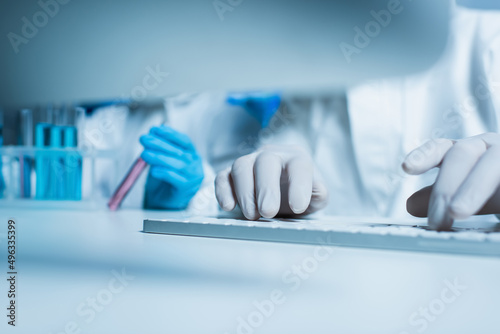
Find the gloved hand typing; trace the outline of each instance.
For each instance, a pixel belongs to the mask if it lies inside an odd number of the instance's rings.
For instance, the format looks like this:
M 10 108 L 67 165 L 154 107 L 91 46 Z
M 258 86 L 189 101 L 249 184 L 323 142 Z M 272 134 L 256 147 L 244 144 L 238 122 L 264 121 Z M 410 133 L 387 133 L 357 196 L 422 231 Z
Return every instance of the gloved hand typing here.
M 145 147 L 141 157 L 150 165 L 150 169 L 146 184 L 144 208 L 148 208 L 177 210 L 181 210 L 185 209 L 200 187 L 204 177 L 203 171 L 202 162 L 194 146 L 188 136 L 178 132 L 167 126 L 163 126 L 157 127 L 153 127 L 148 135 L 143 135 L 140 139 L 141 144 Z
M 500 214 L 500 134 L 494 133 L 486 133 L 480 135 L 456 141 L 447 139 L 437 139 L 429 141 L 409 154 L 403 163 L 403 167 L 407 173 L 415 175 L 423 173 L 435 167 L 439 167 L 440 169 L 437 179 L 433 186 L 421 189 L 410 197 L 407 202 L 407 208 L 410 214 L 421 217 L 428 216 L 430 227 L 439 230 L 445 230 L 451 227 L 455 219 L 465 219 L 475 214 Z
M 238 203 L 246 219 L 255 220 L 261 217 L 270 218 L 277 216 L 303 215 L 315 212 L 326 206 L 328 195 L 326 187 L 318 178 L 311 158 L 304 150 L 294 147 L 265 147 L 260 151 L 242 157 L 236 160 L 232 166 L 218 175 L 215 181 L 216 195 L 218 201 L 223 210 L 232 211 Z

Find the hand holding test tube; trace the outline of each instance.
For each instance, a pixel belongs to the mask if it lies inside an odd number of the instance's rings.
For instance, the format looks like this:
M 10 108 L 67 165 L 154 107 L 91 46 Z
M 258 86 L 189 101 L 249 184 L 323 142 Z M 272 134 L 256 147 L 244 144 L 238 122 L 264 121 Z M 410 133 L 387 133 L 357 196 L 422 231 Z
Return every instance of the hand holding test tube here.
M 149 134 L 141 137 L 141 143 L 145 149 L 141 155 L 134 163 L 125 177 L 109 201 L 108 205 L 111 210 L 116 210 L 144 169 L 148 163 L 151 167 L 146 185 L 145 208 L 176 210 L 184 210 L 200 187 L 203 180 L 203 169 L 201 160 L 189 137 L 174 130 L 167 126 L 163 125 L 151 129 Z

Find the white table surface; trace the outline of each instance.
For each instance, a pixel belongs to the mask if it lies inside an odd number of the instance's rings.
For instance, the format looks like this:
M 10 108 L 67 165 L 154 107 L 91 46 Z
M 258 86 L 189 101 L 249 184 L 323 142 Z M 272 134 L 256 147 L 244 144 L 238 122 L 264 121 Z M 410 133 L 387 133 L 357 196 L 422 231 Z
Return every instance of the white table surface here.
M 155 211 L 126 210 L 116 212 L 90 211 L 28 210 L 0 208 L 0 266 L 2 277 L 0 281 L 0 309 L 7 313 L 7 285 L 6 232 L 8 219 L 13 218 L 17 225 L 18 278 L 17 327 L 8 326 L 6 316 L 1 314 L 0 333 L 230 333 L 454 333 L 500 333 L 500 259 L 475 257 L 331 247 L 332 252 L 314 268 L 315 246 L 282 244 L 147 234 L 141 232 L 143 218 L 165 218 L 183 214 Z M 114 281 L 113 271 L 133 276 L 120 291 L 110 292 L 109 283 Z M 281 299 L 265 311 L 259 311 L 255 305 L 269 299 L 273 291 L 281 294 Z M 308 277 L 292 274 L 291 267 L 310 264 Z M 89 310 L 88 301 L 100 297 L 98 304 L 93 318 L 83 310 Z M 454 294 L 449 289 L 442 295 L 447 286 L 446 281 L 459 283 L 463 288 Z M 427 320 L 423 314 L 428 309 Z

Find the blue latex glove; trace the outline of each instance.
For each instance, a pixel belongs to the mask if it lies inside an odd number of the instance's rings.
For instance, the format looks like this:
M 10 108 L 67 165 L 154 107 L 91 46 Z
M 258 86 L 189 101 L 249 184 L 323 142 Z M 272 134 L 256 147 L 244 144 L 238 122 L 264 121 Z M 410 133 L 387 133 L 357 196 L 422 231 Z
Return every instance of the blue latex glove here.
M 229 94 L 227 101 L 229 104 L 241 106 L 254 117 L 257 119 L 263 128 L 268 126 L 269 122 L 280 106 L 281 100 L 279 93 L 273 92 L 268 93 L 266 92 L 250 92 L 248 93 L 235 93 Z
M 180 210 L 185 209 L 200 187 L 204 177 L 202 163 L 202 161 L 197 152 L 189 137 L 184 134 L 178 132 L 167 126 L 163 126 L 151 128 L 149 134 L 141 136 L 140 141 L 145 148 L 141 156 L 150 166 L 150 169 L 146 183 L 144 208 L 157 209 Z

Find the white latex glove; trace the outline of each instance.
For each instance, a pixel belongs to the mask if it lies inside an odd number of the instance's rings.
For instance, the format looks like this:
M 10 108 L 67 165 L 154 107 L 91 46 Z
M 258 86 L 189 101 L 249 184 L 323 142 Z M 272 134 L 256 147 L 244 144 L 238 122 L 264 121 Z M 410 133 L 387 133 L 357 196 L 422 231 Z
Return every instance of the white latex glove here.
M 238 158 L 231 167 L 220 173 L 215 180 L 216 196 L 220 206 L 226 211 L 232 211 L 238 203 L 246 219 L 256 220 L 261 217 L 270 218 L 277 216 L 304 215 L 312 213 L 326 207 L 328 194 L 325 186 L 319 179 L 311 158 L 304 150 L 296 147 L 274 147 L 268 146 L 257 152 Z
M 424 188 L 415 193 L 408 199 L 407 208 L 410 214 L 421 217 L 428 216 L 430 227 L 439 230 L 445 230 L 451 227 L 454 219 L 465 219 L 475 214 L 500 214 L 500 134 L 494 133 L 487 133 L 457 141 L 446 139 L 433 139 L 410 153 L 403 162 L 403 167 L 407 173 L 415 175 L 421 174 L 435 167 L 441 168 L 434 186 Z

